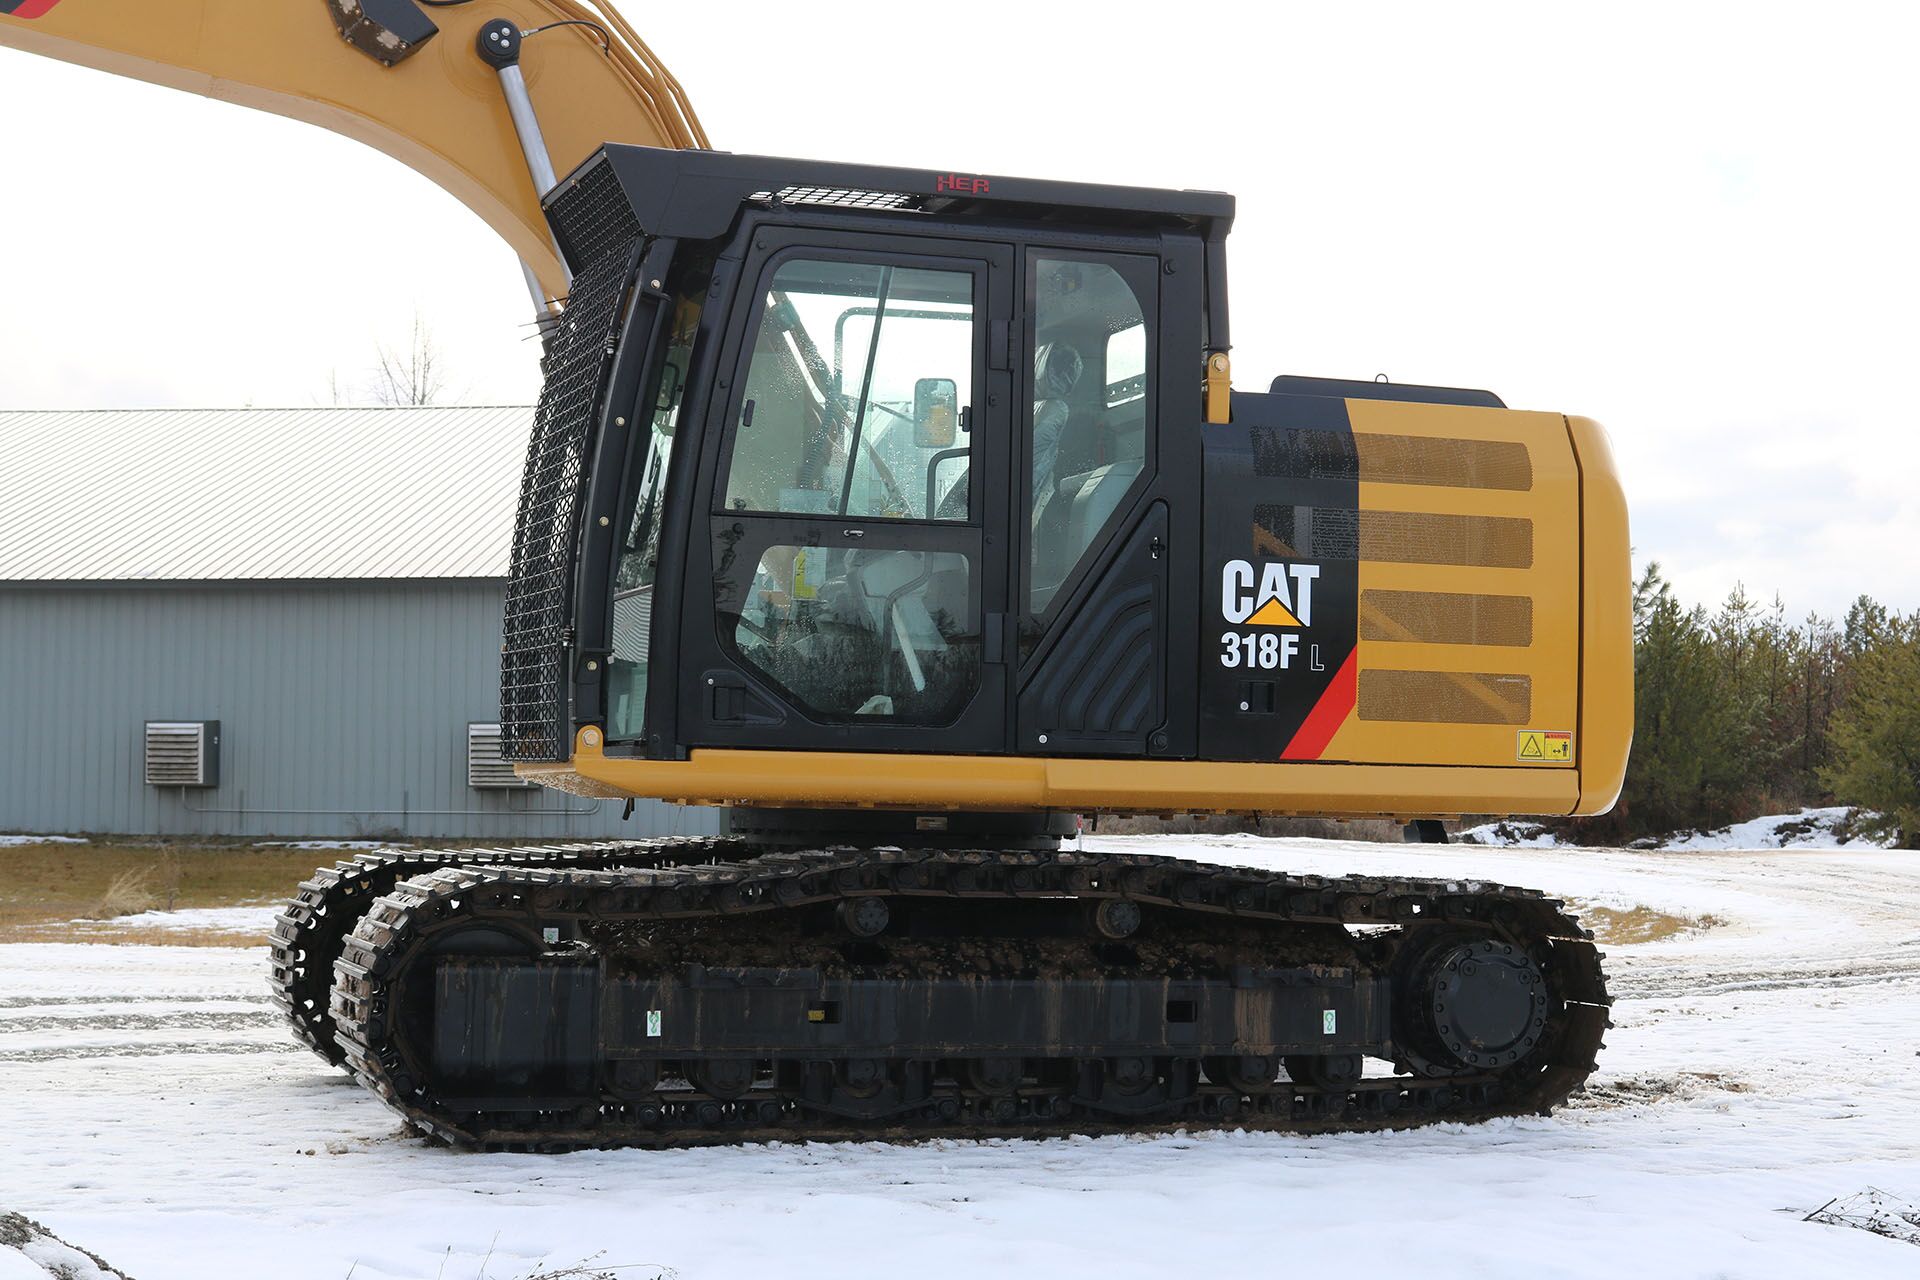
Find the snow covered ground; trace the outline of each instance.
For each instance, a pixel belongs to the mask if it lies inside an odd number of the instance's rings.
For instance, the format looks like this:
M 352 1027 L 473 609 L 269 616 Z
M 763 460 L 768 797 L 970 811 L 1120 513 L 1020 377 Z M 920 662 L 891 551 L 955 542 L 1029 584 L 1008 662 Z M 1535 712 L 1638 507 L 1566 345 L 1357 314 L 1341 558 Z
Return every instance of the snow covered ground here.
M 1678 833 L 1665 839 L 1634 842 L 1671 850 L 1728 850 L 1886 848 L 1894 843 L 1891 837 L 1870 837 L 1854 833 L 1849 820 L 1859 812 L 1843 805 L 1802 809 L 1795 813 L 1764 816 L 1707 832 Z M 1458 838 L 1466 843 L 1533 848 L 1563 847 L 1560 840 L 1539 823 L 1507 820 L 1484 824 L 1462 831 Z
M 0 945 L 0 1208 L 26 1214 L 141 1280 L 268 1275 L 294 1280 L 513 1279 L 594 1259 L 622 1278 L 1099 1276 L 1102 1280 L 1407 1268 L 1436 1277 L 1911 1277 L 1920 1273 L 1920 1248 L 1858 1229 L 1802 1221 L 1827 1201 L 1875 1187 L 1911 1203 L 1920 1189 L 1920 854 L 1872 851 L 1695 852 L 1392 846 L 1244 838 L 1127 837 L 1088 844 L 1308 871 L 1437 874 L 1539 886 L 1589 906 L 1647 907 L 1712 925 L 1609 951 L 1617 1021 L 1589 1093 L 1555 1116 L 1406 1132 L 1309 1138 L 1213 1132 L 1130 1138 L 773 1147 L 541 1156 L 453 1154 L 402 1136 L 392 1115 L 288 1039 L 264 993 L 262 949 Z
M 1713 831 L 1679 836 L 1665 842 L 1666 847 L 1685 850 L 1776 848 L 1829 848 L 1863 845 L 1873 847 L 1890 843 L 1851 835 L 1845 832 L 1844 825 L 1852 810 L 1845 807 L 1806 808 L 1795 814 L 1766 816 Z
M 230 932 L 236 935 L 235 942 L 243 942 L 251 938 L 266 939 L 279 912 L 279 906 L 263 907 L 230 907 L 181 909 L 172 911 L 156 910 L 105 919 L 87 919 L 72 922 L 97 929 L 155 930 L 181 932 Z

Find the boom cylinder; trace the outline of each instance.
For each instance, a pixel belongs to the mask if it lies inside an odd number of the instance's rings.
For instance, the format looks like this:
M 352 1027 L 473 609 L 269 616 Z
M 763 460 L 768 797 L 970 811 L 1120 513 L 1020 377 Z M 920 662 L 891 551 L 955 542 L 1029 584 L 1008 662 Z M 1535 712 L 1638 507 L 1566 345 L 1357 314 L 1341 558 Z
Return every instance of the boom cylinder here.
M 501 18 L 484 24 L 476 38 L 476 50 L 483 61 L 495 68 L 535 191 L 543 199 L 559 182 L 518 60 L 523 34 L 514 23 Z M 543 337 L 552 321 L 552 309 L 532 269 L 522 262 Z M 571 273 L 562 255 L 561 270 L 570 285 Z

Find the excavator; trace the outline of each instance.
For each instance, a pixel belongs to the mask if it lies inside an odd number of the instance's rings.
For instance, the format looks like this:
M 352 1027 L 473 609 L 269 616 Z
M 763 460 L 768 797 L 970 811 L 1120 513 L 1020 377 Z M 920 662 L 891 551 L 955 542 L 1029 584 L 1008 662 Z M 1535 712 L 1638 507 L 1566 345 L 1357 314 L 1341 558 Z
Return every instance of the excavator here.
M 544 341 L 543 376 L 520 493 L 500 649 L 502 742 L 522 777 L 581 796 L 725 807 L 727 836 L 516 848 L 370 853 L 315 872 L 272 932 L 272 989 L 296 1034 L 424 1134 L 462 1148 L 543 1150 L 789 1139 L 1088 1133 L 1216 1124 L 1296 1131 L 1393 1127 L 1550 1111 L 1583 1084 L 1609 1024 L 1606 982 L 1591 934 L 1553 898 L 1476 880 L 1304 875 L 1081 847 L 1078 815 L 1215 813 L 1390 817 L 1425 841 L 1460 814 L 1602 814 L 1619 794 L 1631 737 L 1632 643 L 1627 510 L 1605 433 L 1587 417 L 1512 410 L 1489 391 L 1281 375 L 1262 392 L 1232 387 L 1226 243 L 1236 206 L 1230 195 L 730 154 L 712 150 L 683 91 L 610 4 L 571 0 L 0 0 L 0 44 L 290 116 L 367 142 L 432 178 L 497 230 L 520 255 Z

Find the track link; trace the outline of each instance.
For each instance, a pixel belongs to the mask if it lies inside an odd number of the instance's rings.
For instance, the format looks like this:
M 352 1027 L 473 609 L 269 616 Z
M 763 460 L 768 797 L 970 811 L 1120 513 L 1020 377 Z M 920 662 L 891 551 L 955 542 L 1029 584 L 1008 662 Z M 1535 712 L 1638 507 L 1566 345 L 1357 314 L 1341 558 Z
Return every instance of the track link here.
M 354 1076 L 419 1131 L 465 1148 L 554 1150 L 594 1146 L 678 1146 L 751 1141 L 1089 1133 L 1213 1125 L 1300 1131 L 1396 1127 L 1549 1111 L 1583 1083 L 1602 1044 L 1610 1001 L 1592 937 L 1556 902 L 1538 893 L 1479 882 L 1297 876 L 1154 857 L 1089 853 L 1030 854 L 843 849 L 765 854 L 733 862 L 681 858 L 650 867 L 591 870 L 463 863 L 397 883 L 362 915 L 335 965 L 332 1011 L 339 1045 Z M 1252 1083 L 1176 1058 L 1158 1060 L 1185 1084 L 1132 1114 L 1119 1114 L 1067 1075 L 1009 1090 L 956 1071 L 942 1073 L 904 1104 L 862 1115 L 838 1094 L 810 1087 L 817 1063 L 776 1064 L 747 1087 L 703 1087 L 697 1065 L 680 1080 L 647 1081 L 559 1104 L 543 1098 L 440 1096 L 429 1051 L 408 1036 L 437 962 L 436 941 L 476 927 L 527 941 L 538 961 L 593 967 L 604 977 L 613 959 L 596 939 L 645 938 L 649 931 L 845 904 L 870 897 L 901 903 L 1128 902 L 1186 927 L 1274 929 L 1281 938 L 1333 925 L 1415 964 L 1450 964 L 1458 946 L 1523 957 L 1551 998 L 1541 1026 L 1507 1062 L 1445 1061 L 1420 1034 L 1395 1032 L 1393 1077 L 1332 1081 L 1302 1070 L 1298 1078 Z M 828 1063 L 835 1079 L 873 1068 L 851 1058 Z
M 744 849 L 737 841 L 665 838 L 645 841 L 602 842 L 454 850 L 387 850 L 366 852 L 314 872 L 276 916 L 270 935 L 269 995 L 281 1009 L 297 1039 L 330 1064 L 343 1067 L 346 1057 L 336 1042 L 329 1000 L 334 967 L 343 943 L 368 908 L 404 880 L 448 867 L 463 866 L 594 870 L 616 866 L 644 866 L 736 856 Z

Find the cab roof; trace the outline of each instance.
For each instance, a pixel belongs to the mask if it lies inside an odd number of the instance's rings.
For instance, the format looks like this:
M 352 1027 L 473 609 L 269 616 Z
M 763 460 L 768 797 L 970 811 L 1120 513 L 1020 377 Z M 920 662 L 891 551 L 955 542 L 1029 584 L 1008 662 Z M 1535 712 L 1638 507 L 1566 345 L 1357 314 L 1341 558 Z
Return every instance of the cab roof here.
M 575 253 L 597 237 L 589 232 L 586 221 L 604 222 L 611 185 L 617 185 L 639 229 L 650 235 L 702 241 L 726 235 L 743 205 L 754 204 L 1030 219 L 1127 229 L 1190 227 L 1211 241 L 1224 240 L 1235 214 L 1235 197 L 1225 193 L 1084 183 L 613 144 L 608 144 L 548 194 L 546 206 L 564 251 L 577 268 L 590 253 Z

